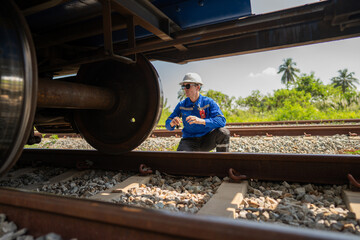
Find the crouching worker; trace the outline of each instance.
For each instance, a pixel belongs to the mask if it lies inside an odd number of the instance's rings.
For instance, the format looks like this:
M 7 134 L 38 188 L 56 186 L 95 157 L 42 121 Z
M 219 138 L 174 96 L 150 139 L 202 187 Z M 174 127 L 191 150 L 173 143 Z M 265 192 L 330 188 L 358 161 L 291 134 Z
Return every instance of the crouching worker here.
M 226 120 L 217 103 L 212 99 L 201 95 L 200 92 L 203 83 L 199 75 L 195 73 L 187 73 L 180 84 L 186 95 L 186 99 L 178 103 L 173 112 L 166 121 L 166 128 L 169 130 L 174 130 L 174 128 L 179 126 L 183 122 L 182 138 L 179 144 L 177 151 L 210 151 L 215 148 L 217 152 L 229 152 L 230 131 L 225 128 Z

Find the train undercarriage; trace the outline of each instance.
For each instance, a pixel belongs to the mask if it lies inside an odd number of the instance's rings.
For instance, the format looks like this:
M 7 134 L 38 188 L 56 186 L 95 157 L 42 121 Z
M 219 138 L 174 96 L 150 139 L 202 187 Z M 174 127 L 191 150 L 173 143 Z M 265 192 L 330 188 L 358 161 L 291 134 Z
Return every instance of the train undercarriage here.
M 40 133 L 79 133 L 94 147 L 103 153 L 118 154 L 132 150 L 142 143 L 150 134 L 157 123 L 161 113 L 163 100 L 161 82 L 157 73 L 150 61 L 157 60 L 179 63 L 263 51 L 355 37 L 360 36 L 360 2 L 355 0 L 332 0 L 319 2 L 277 12 L 259 15 L 251 15 L 250 0 L 202 1 L 185 1 L 139 0 L 135 1 L 117 0 L 31 0 L 4 0 L 0 10 L 0 175 L 6 173 L 16 162 L 22 152 L 24 145 L 38 142 L 39 138 L 34 135 L 34 126 Z

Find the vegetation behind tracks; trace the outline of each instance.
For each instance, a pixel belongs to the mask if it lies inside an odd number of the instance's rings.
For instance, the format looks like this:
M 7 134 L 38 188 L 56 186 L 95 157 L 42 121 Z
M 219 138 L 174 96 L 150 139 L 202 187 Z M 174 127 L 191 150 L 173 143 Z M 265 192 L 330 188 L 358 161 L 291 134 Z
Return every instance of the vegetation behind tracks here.
M 316 77 L 314 72 L 308 74 L 304 73 L 300 73 L 292 59 L 288 57 L 279 67 L 279 73 L 283 73 L 280 80 L 287 88 L 274 90 L 272 94 L 262 95 L 259 90 L 255 90 L 247 97 L 231 97 L 219 91 L 209 90 L 201 93 L 205 96 L 211 97 L 218 103 L 224 114 L 228 123 L 235 122 L 279 121 L 294 120 L 310 120 L 333 119 L 345 119 L 358 118 L 360 115 L 360 92 L 357 91 L 355 84 L 359 84 L 359 80 L 355 76 L 355 72 L 349 72 L 348 69 L 338 70 L 339 75 L 332 78 L 330 84 L 324 84 L 323 81 Z M 167 104 L 167 99 L 165 99 L 164 106 L 160 120 L 158 125 L 164 125 L 167 118 L 171 113 L 170 107 Z M 178 99 L 181 100 L 185 97 L 183 91 L 179 90 Z

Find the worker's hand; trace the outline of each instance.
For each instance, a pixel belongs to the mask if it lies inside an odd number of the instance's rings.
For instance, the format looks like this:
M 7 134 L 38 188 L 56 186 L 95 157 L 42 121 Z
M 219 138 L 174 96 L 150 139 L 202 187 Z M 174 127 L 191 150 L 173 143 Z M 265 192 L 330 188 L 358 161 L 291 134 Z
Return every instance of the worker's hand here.
M 193 124 L 200 124 L 205 125 L 205 120 L 197 117 L 195 116 L 188 116 L 186 119 L 186 120 L 190 125 Z
M 182 121 L 179 117 L 175 117 L 170 123 L 171 128 L 172 127 L 177 126 L 181 126 L 179 125 L 183 122 Z

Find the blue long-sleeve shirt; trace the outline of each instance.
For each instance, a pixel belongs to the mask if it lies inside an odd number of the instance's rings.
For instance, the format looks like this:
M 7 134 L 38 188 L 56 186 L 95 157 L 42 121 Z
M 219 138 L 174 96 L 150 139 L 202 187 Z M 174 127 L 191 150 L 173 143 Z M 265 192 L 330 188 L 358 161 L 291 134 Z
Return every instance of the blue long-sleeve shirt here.
M 183 122 L 184 127 L 182 131 L 182 137 L 185 138 L 199 137 L 203 136 L 208 133 L 214 129 L 224 127 L 226 123 L 226 120 L 221 110 L 217 104 L 213 99 L 200 95 L 198 100 L 194 103 L 188 98 L 178 103 L 173 112 L 166 121 L 166 127 L 169 131 L 174 130 L 175 126 L 173 127 L 170 126 L 170 122 L 176 117 L 181 117 Z M 200 111 L 204 109 L 205 115 L 205 125 L 199 124 L 190 124 L 186 122 L 186 118 L 191 115 L 201 118 Z

